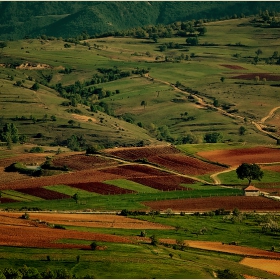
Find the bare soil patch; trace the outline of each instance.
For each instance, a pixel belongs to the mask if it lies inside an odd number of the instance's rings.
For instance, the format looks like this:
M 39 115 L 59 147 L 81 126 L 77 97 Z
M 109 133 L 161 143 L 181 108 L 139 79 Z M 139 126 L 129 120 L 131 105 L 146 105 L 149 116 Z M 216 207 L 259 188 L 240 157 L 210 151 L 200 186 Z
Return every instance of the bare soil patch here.
M 234 210 L 232 209 L 237 208 L 242 211 L 280 211 L 280 202 L 270 199 L 263 197 L 256 197 L 234 196 L 229 196 L 227 197 L 216 197 L 200 198 L 178 199 L 158 201 L 153 201 L 145 202 L 144 204 L 152 209 L 162 211 L 168 209 L 172 209 L 173 211 L 200 212 L 213 211 L 217 209 Z
M 131 243 L 131 240 L 127 238 L 115 235 L 94 233 L 84 232 L 72 230 L 54 229 L 50 228 L 38 227 L 24 226 L 2 225 L 0 228 L 0 245 L 5 246 L 29 247 L 46 248 L 72 248 L 89 249 L 90 246 L 75 244 L 66 244 L 58 243 L 60 239 L 76 239 L 93 241 L 94 240 L 99 241 L 112 242 Z
M 148 160 L 161 166 L 163 166 L 171 170 L 177 171 L 183 174 L 194 175 L 200 175 L 207 174 L 224 170 L 225 168 L 220 166 L 201 161 L 195 158 L 189 157 L 185 155 L 179 154 L 166 154 L 168 155 L 153 156 L 148 158 Z
M 112 180 L 120 177 L 116 175 L 95 170 L 82 170 L 84 171 L 79 171 L 56 175 L 54 176 L 26 178 L 27 179 L 1 184 L 1 190 L 8 189 L 34 188 L 36 188 L 45 186 L 49 186 L 63 184 L 67 185 L 77 183 L 81 183 L 92 182 L 93 180 L 97 182 L 101 182 L 107 180 Z
M 270 259 L 255 258 L 251 258 L 245 257 L 240 263 L 244 265 L 259 269 L 265 270 L 266 271 L 280 276 L 280 260 Z
M 57 157 L 53 160 L 53 165 L 55 166 L 59 166 L 61 167 L 66 166 L 71 170 L 82 170 L 98 168 L 102 168 L 115 165 L 119 164 L 115 161 L 115 160 L 102 157 L 93 155 L 77 154 L 73 154 L 75 155 L 69 155 Z
M 73 118 L 79 121 L 86 122 L 90 121 L 89 120 L 93 122 L 97 122 L 95 118 L 90 117 L 76 114 L 72 114 Z
M 202 152 L 198 152 L 198 155 L 205 158 L 209 160 L 218 162 L 232 166 L 238 166 L 244 162 L 249 163 L 268 163 L 279 162 L 280 156 L 280 149 L 276 148 L 260 147 L 255 147 L 251 148 L 237 149 L 224 150 L 206 151 Z
M 117 215 L 101 214 L 78 214 L 56 213 L 29 213 L 30 217 L 30 220 L 23 220 L 18 218 L 23 214 L 21 213 L 4 213 L 0 215 L 0 222 L 2 223 L 14 225 L 25 225 L 30 221 L 34 227 L 34 222 L 31 222 L 31 220 L 39 220 L 47 222 L 52 224 L 56 224 L 78 226 L 88 227 L 105 228 L 112 228 L 135 229 L 172 229 L 172 227 L 163 225 L 156 223 L 149 222 L 131 218 Z

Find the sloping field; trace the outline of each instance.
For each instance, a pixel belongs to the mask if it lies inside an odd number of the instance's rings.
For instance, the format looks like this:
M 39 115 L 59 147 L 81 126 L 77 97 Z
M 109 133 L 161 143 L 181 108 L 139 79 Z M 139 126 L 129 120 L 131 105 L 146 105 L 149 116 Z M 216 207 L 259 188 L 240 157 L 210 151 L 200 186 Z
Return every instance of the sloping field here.
M 224 170 L 224 168 L 220 166 L 205 162 L 195 158 L 190 157 L 182 153 L 172 146 L 156 146 L 152 147 L 130 148 L 126 148 L 114 149 L 106 150 L 106 153 L 128 160 L 133 160 L 146 159 L 150 162 L 161 166 L 171 170 L 179 172 L 183 174 L 194 175 L 201 175 L 209 173 L 216 172 Z
M 132 243 L 128 238 L 119 236 L 107 234 L 103 234 L 84 232 L 76 231 L 72 230 L 54 229 L 42 227 L 39 227 L 2 225 L 0 229 L 0 245 L 5 246 L 29 247 L 46 248 L 73 248 L 90 249 L 90 246 L 70 244 L 64 244 L 56 243 L 61 239 L 77 239 L 86 240 L 93 241 L 91 240 L 110 242 Z
M 53 160 L 53 165 L 61 167 L 66 166 L 71 170 L 83 170 L 95 168 L 99 168 L 106 167 L 117 164 L 117 162 L 111 159 L 90 155 L 92 156 L 88 156 L 84 154 L 78 154 L 74 155 L 66 156 L 62 157 L 58 157 Z
M 259 269 L 265 270 L 265 271 L 273 273 L 280 276 L 280 260 L 265 259 L 259 258 L 251 258 L 245 257 L 240 263 L 244 265 Z
M 180 186 L 180 184 L 190 184 L 194 183 L 194 180 L 182 177 L 176 176 L 163 176 L 159 177 L 140 177 L 132 178 L 131 180 L 138 183 L 163 191 L 168 191 L 181 190 L 185 191 L 189 189 L 188 188 Z
M 134 219 L 128 217 L 116 215 L 102 214 L 84 214 L 50 213 L 30 213 L 30 220 L 18 219 L 23 213 L 8 212 L 4 212 L 0 214 L 0 223 L 8 225 L 26 225 L 34 226 L 34 220 L 38 220 L 50 223 L 63 225 L 67 225 L 87 227 L 108 228 L 138 229 L 172 229 L 172 227 L 156 223 Z
M 59 199 L 63 199 L 70 198 L 70 196 L 65 194 L 64 194 L 54 191 L 42 188 L 25 188 L 21 189 L 18 189 L 16 190 L 22 193 L 38 197 L 48 200 Z
M 226 252 L 236 254 L 244 255 L 248 256 L 267 257 L 280 259 L 280 254 L 275 252 L 272 252 L 255 248 L 247 247 L 243 246 L 231 245 L 223 244 L 220 242 L 197 241 L 196 241 L 188 241 L 189 246 L 202 249 L 218 251 L 222 252 Z
M 200 156 L 205 158 L 209 160 L 218 162 L 232 166 L 236 166 L 241 164 L 245 162 L 248 163 L 271 163 L 280 161 L 280 149 L 275 148 L 261 147 L 252 147 L 254 148 L 235 149 L 225 150 L 205 151 L 196 153 Z
M 175 147 L 171 146 L 165 146 L 167 145 L 163 146 L 157 146 L 151 147 L 125 148 L 109 149 L 105 150 L 106 153 L 114 156 L 133 161 L 139 159 L 147 158 L 151 156 L 159 155 L 164 154 L 168 154 L 181 153 Z
M 208 211 L 212 211 L 218 209 L 233 210 L 235 207 L 242 211 L 260 211 L 258 212 L 267 211 L 280 211 L 280 202 L 270 199 L 263 197 L 256 197 L 234 196 L 229 196 L 227 197 L 219 197 L 197 198 L 181 199 L 171 200 L 157 201 L 145 202 L 144 204 L 149 207 L 155 210 L 162 210 L 171 209 L 175 211 L 185 211 L 194 212 L 198 211 L 201 212 Z
M 47 177 L 29 178 L 22 180 L 11 182 L 6 183 L 1 185 L 1 189 L 13 189 L 30 188 L 34 188 L 46 186 L 57 185 L 67 185 L 75 183 L 87 183 L 93 181 L 100 182 L 107 180 L 118 179 L 120 177 L 116 175 L 95 170 L 86 170 L 84 171 L 80 171 L 63 174 Z
M 225 168 L 220 166 L 204 162 L 195 158 L 190 157 L 180 154 L 165 154 L 167 155 L 153 156 L 152 156 L 148 158 L 149 161 L 165 167 L 171 170 L 177 171 L 183 174 L 194 175 L 201 175 L 210 173 L 217 172 L 224 170 Z
M 134 191 L 126 189 L 121 188 L 113 185 L 107 184 L 100 182 L 89 182 L 87 183 L 83 183 L 69 184 L 69 186 L 84 190 L 91 192 L 98 193 L 104 195 L 116 195 L 121 194 L 134 193 Z
M 129 165 L 125 165 L 117 167 L 114 167 L 102 170 L 105 173 L 109 173 L 127 177 L 127 178 L 143 176 L 164 176 L 169 175 L 169 173 L 153 168 L 143 165 L 136 164 L 133 164 Z

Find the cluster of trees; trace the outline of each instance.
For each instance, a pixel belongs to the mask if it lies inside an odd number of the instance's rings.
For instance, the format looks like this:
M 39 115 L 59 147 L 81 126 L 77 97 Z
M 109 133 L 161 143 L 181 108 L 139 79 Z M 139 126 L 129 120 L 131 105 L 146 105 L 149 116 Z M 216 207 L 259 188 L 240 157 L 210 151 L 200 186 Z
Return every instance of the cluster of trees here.
M 79 277 L 77 277 L 69 271 L 69 270 L 65 268 L 55 269 L 46 268 L 43 272 L 39 272 L 37 268 L 24 265 L 24 266 L 17 269 L 12 267 L 8 267 L 1 270 L 0 271 L 0 278 L 3 279 L 77 279 L 77 278 L 81 279 L 80 275 Z M 82 279 L 92 279 L 96 278 L 91 275 L 87 274 Z M 50 261 L 50 258 L 47 258 L 48 261 Z M 77 261 L 78 263 L 78 259 L 77 257 Z

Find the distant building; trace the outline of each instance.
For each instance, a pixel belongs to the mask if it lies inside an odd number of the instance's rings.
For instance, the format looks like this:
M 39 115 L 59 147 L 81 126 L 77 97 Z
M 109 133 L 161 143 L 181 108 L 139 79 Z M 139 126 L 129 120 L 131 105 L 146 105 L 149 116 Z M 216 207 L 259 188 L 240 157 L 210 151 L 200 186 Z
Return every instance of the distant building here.
M 257 188 L 251 185 L 247 187 L 244 189 L 244 195 L 247 196 L 259 196 L 260 194 L 260 190 Z

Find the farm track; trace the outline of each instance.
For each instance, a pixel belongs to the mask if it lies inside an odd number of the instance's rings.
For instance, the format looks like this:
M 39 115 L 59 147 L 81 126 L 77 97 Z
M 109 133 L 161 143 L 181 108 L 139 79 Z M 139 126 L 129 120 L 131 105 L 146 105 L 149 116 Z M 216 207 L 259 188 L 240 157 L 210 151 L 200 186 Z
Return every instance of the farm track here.
M 206 103 L 203 99 L 202 97 L 197 94 L 192 94 L 196 99 L 198 104 L 203 107 L 206 108 L 210 108 L 215 110 L 222 114 L 222 115 L 227 116 L 233 119 L 238 119 L 244 122 L 245 122 L 245 117 L 240 116 L 240 115 L 229 113 L 226 111 L 211 104 Z M 279 136 L 271 132 L 264 130 L 265 127 L 264 122 L 271 117 L 272 117 L 276 110 L 280 109 L 280 105 L 271 109 L 271 110 L 268 114 L 268 115 L 264 117 L 258 122 L 251 120 L 251 122 L 259 131 L 276 140 L 280 140 Z M 150 80 L 156 81 L 170 86 L 176 91 L 181 92 L 181 93 L 190 95 L 190 93 L 184 90 L 180 89 L 173 84 L 162 80 L 153 78 L 148 74 L 146 74 L 145 77 Z

